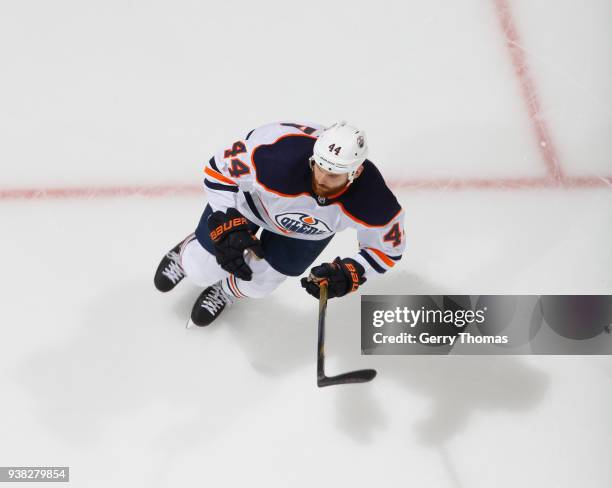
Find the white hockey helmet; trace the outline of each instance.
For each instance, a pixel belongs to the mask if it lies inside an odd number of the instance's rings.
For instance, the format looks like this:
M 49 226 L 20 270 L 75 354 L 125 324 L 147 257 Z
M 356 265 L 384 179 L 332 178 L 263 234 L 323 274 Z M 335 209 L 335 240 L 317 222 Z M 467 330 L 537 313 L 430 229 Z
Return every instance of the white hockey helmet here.
M 312 161 L 325 170 L 335 174 L 348 174 L 351 183 L 357 170 L 365 160 L 367 156 L 368 149 L 365 132 L 353 126 L 347 124 L 346 121 L 340 121 L 325 129 L 318 138 L 314 145 Z

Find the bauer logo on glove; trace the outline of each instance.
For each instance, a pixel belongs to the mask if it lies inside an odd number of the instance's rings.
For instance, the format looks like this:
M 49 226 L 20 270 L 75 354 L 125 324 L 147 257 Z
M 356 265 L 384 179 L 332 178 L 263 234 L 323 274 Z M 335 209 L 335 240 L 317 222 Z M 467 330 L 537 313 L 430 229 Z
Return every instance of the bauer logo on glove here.
M 221 268 L 241 279 L 248 281 L 252 280 L 252 270 L 245 261 L 244 256 L 245 251 L 252 251 L 258 258 L 264 258 L 264 253 L 260 241 L 253 234 L 249 228 L 247 219 L 240 214 L 235 208 L 229 208 L 227 212 L 217 211 L 211 214 L 208 220 L 208 226 L 214 246 L 216 259 Z
M 217 226 L 210 234 L 211 240 L 216 241 L 225 233 L 242 225 L 246 226 L 247 222 L 246 218 L 242 217 L 238 217 L 223 223 Z
M 328 298 L 340 297 L 357 290 L 366 281 L 364 267 L 356 261 L 350 258 L 341 259 L 338 257 L 331 263 L 326 263 L 312 268 L 309 277 L 301 279 L 301 285 L 309 294 L 318 299 L 320 296 L 320 283 L 325 279 L 328 283 Z

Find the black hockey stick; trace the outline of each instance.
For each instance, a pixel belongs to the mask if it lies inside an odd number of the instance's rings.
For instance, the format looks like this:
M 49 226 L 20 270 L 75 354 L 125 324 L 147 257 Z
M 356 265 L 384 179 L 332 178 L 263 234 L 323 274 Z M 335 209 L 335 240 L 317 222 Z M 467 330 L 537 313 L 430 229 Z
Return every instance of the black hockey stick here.
M 318 346 L 317 369 L 317 386 L 322 387 L 342 384 L 355 383 L 362 383 L 370 381 L 376 376 L 377 372 L 372 369 L 368 369 L 353 371 L 330 377 L 326 376 L 324 370 L 325 357 L 324 354 L 325 330 L 325 319 L 327 304 L 328 292 L 327 281 L 322 281 L 320 285 L 319 313 L 318 322 Z

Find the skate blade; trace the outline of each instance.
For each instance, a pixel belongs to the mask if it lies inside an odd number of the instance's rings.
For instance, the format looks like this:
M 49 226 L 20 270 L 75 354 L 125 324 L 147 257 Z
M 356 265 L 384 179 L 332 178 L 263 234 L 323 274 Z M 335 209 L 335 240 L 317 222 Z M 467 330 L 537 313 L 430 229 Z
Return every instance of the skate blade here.
M 187 329 L 198 328 L 198 327 L 190 318 L 187 322 L 186 325 L 186 327 Z

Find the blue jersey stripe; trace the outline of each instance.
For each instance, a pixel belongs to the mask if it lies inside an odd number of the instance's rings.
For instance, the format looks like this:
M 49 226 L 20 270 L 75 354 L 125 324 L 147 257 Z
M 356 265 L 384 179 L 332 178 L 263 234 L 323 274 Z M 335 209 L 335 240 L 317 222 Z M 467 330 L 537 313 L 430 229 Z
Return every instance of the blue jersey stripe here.
M 209 164 L 211 167 L 213 169 L 219 173 L 221 173 L 222 174 L 220 170 L 219 170 L 217 165 L 216 164 L 214 156 L 209 160 Z
M 207 187 L 214 190 L 227 191 L 233 192 L 236 193 L 238 192 L 238 187 L 234 186 L 221 184 L 219 183 L 213 182 L 205 178 L 204 182 Z
M 251 212 L 262 222 L 266 222 L 262 217 L 258 211 L 256 207 L 252 197 L 249 192 L 244 191 L 243 194 Z

